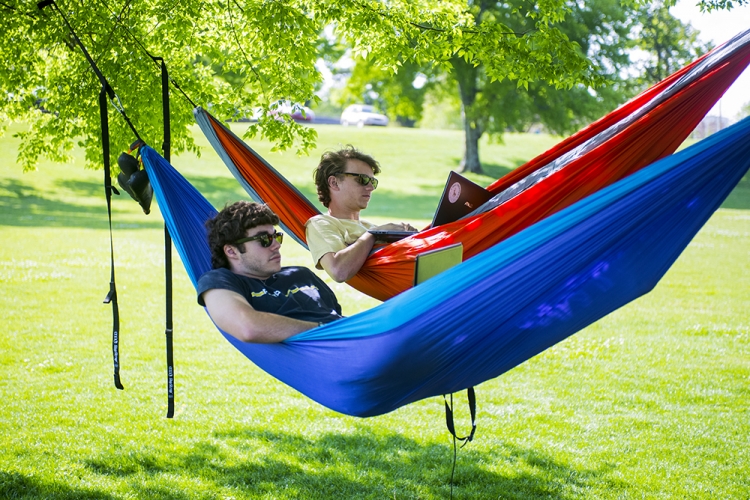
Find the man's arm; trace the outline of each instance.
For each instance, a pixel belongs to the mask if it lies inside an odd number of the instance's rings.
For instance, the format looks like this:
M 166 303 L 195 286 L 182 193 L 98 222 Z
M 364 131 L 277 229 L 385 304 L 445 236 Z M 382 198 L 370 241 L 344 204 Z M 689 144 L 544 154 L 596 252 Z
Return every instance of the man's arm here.
M 368 232 L 366 232 L 352 244 L 337 252 L 330 252 L 322 256 L 319 262 L 321 266 L 329 275 L 335 281 L 340 283 L 346 281 L 355 275 L 363 265 L 375 243 L 375 236 Z
M 243 342 L 264 343 L 273 343 L 280 342 L 296 334 L 309 330 L 318 326 L 316 322 L 303 321 L 276 314 L 263 312 L 255 310 L 241 294 L 225 289 L 210 289 L 203 293 L 204 302 L 212 319 L 219 328 Z
M 373 234 L 366 232 L 352 244 L 337 252 L 330 252 L 321 257 L 319 262 L 321 266 L 329 275 L 333 279 L 337 282 L 345 282 L 354 276 L 360 269 L 369 255 L 375 243 L 377 242 Z M 373 230 L 398 231 L 416 231 L 416 229 L 407 223 L 389 223 L 371 228 Z

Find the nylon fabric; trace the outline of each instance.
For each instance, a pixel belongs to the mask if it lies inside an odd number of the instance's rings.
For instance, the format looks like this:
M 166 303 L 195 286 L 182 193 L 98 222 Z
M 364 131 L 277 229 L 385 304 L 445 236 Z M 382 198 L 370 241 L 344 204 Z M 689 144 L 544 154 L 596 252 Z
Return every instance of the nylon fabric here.
M 480 384 L 509 370 L 652 289 L 706 221 L 750 168 L 750 118 L 745 120 L 681 152 L 661 160 L 531 226 L 444 273 L 372 309 L 301 334 L 279 344 L 247 344 L 224 334 L 228 341 L 263 370 L 328 408 L 346 414 L 364 417 L 386 413 L 423 398 L 455 392 Z M 197 236 L 205 218 L 215 212 L 201 195 L 151 148 L 144 148 L 142 154 L 162 213 L 193 282 L 210 266 L 205 235 Z
M 302 193 L 284 179 L 282 175 L 231 131 L 198 106 L 194 111 L 196 122 L 235 178 L 254 201 L 267 204 L 281 219 L 280 227 L 303 247 L 307 248 L 304 223 L 319 212 Z M 261 182 L 247 182 L 256 176 L 264 180 Z
M 750 63 L 750 29 L 666 79 L 598 121 L 489 186 L 490 190 L 501 195 L 508 190 L 513 194 L 492 209 L 449 224 L 424 230 L 415 235 L 383 247 L 372 253 L 356 276 L 348 281 L 349 285 L 377 299 L 386 300 L 412 287 L 416 254 L 460 242 L 464 246 L 464 260 L 480 253 L 502 240 L 658 160 L 673 153 L 733 82 Z M 205 135 L 216 137 L 212 143 L 231 170 L 256 201 L 264 201 L 277 212 L 289 231 L 304 242 L 304 222 L 319 211 L 264 160 L 212 116 L 199 108 L 194 112 Z M 532 186 L 514 193 L 513 188 L 526 180 Z

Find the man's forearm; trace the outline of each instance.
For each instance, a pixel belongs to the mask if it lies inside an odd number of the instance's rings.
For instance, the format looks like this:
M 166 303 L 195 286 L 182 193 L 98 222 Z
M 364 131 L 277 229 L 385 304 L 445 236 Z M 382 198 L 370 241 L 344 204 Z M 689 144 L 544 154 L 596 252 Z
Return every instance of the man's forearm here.
M 314 322 L 300 320 L 283 316 L 277 314 L 255 311 L 253 318 L 242 334 L 243 338 L 236 337 L 245 342 L 260 343 L 277 343 L 295 335 L 314 328 L 318 326 L 318 323 Z
M 330 253 L 323 256 L 320 262 L 325 271 L 337 282 L 342 282 L 346 281 L 355 275 L 363 265 L 374 245 L 376 239 L 370 232 L 366 232 L 352 244 L 341 250 L 335 253 Z
M 211 289 L 204 293 L 203 297 L 210 316 L 217 326 L 222 330 L 243 342 L 264 343 L 273 343 L 280 342 L 292 336 L 316 327 L 318 323 L 299 320 L 272 313 L 258 311 L 251 307 L 246 299 L 235 292 L 222 289 Z

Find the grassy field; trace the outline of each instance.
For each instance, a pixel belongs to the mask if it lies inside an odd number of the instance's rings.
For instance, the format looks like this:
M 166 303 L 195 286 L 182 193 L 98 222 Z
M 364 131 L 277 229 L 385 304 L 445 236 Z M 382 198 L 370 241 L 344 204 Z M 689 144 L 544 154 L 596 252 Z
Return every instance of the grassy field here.
M 15 163 L 17 142 L 8 135 L 0 140 L 0 294 L 2 325 L 0 332 L 0 498 L 110 499 L 349 498 L 449 498 L 453 449 L 444 422 L 442 399 L 430 398 L 380 417 L 360 419 L 332 413 L 263 373 L 225 342 L 196 303 L 193 290 L 178 260 L 175 269 L 176 417 L 166 420 L 164 341 L 163 230 L 157 207 L 146 217 L 129 197 L 115 198 L 113 220 L 118 290 L 121 307 L 121 352 L 123 392 L 112 387 L 111 307 L 101 303 L 109 289 L 109 234 L 100 172 L 84 171 L 80 154 L 76 165 L 42 164 L 38 172 L 24 174 Z M 750 182 L 747 176 L 678 260 L 654 291 L 506 374 L 479 386 L 479 428 L 476 440 L 458 452 L 453 498 L 750 498 Z M 376 156 L 384 166 L 380 185 L 367 216 L 374 221 L 407 220 L 423 224 L 431 217 L 448 171 L 458 164 L 462 138 L 458 132 L 399 129 L 349 129 L 319 126 L 321 150 L 308 159 L 270 153 L 268 144 L 252 144 L 308 196 L 313 197 L 312 170 L 320 151 L 351 142 Z M 210 148 L 201 158 L 183 155 L 173 162 L 217 207 L 245 196 Z M 557 142 L 543 135 L 510 135 L 503 145 L 482 145 L 483 161 L 490 176 L 474 178 L 484 185 Z M 333 285 L 348 315 L 370 307 L 377 302 L 341 285 Z M 307 252 L 291 241 L 284 245 L 285 264 L 311 265 Z M 461 405 L 457 426 L 467 429 L 467 413 Z

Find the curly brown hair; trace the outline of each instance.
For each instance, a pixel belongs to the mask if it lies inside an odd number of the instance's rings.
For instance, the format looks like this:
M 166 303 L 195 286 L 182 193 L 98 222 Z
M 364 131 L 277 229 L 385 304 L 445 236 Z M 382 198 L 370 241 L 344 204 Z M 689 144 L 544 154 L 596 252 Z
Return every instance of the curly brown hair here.
M 313 176 L 317 189 L 319 199 L 324 206 L 328 207 L 331 201 L 328 180 L 329 176 L 337 176 L 345 172 L 347 159 L 356 159 L 364 162 L 373 170 L 373 175 L 377 175 L 381 171 L 379 163 L 370 156 L 359 151 L 351 145 L 347 145 L 346 147 L 337 151 L 328 151 L 323 154 L 319 163 L 313 172 Z
M 205 226 L 207 230 L 208 243 L 211 251 L 212 268 L 230 268 L 229 263 L 224 252 L 224 246 L 228 244 L 232 245 L 238 240 L 245 237 L 247 230 L 263 225 L 279 225 L 279 217 L 266 205 L 253 202 L 239 201 L 228 205 L 213 218 L 206 221 Z

